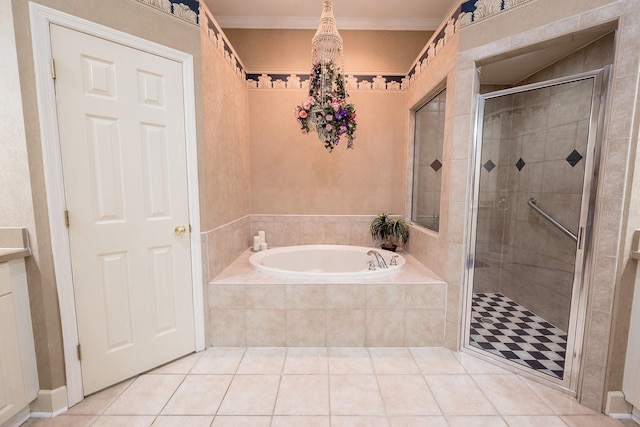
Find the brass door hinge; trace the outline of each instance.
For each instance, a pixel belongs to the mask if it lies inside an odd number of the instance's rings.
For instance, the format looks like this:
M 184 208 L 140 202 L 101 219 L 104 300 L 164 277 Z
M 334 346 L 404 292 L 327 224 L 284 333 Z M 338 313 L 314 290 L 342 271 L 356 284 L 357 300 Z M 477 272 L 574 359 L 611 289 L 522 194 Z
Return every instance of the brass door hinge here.
M 64 218 L 65 224 L 67 228 L 70 226 L 69 212 L 70 211 L 66 210 L 64 212 Z
M 50 61 L 51 67 L 51 75 L 53 80 L 57 79 L 56 78 L 56 72 L 55 59 L 53 58 L 52 57 Z
M 79 361 L 82 361 L 82 359 L 81 346 L 78 342 L 77 349 L 77 356 Z

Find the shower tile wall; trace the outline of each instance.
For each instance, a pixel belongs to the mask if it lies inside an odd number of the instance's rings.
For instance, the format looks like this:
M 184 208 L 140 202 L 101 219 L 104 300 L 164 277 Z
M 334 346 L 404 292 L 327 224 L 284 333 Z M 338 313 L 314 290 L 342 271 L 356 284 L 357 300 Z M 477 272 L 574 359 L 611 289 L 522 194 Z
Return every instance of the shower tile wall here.
M 490 100 L 486 105 L 482 175 L 478 220 L 484 222 L 484 226 L 479 226 L 478 247 L 476 266 L 476 290 L 482 292 L 496 291 L 503 293 L 565 331 L 568 327 L 576 244 L 545 221 L 527 205 L 528 198 L 535 197 L 540 206 L 577 235 L 585 162 L 585 150 L 591 101 L 591 81 L 583 81 Z
M 508 255 L 508 247 L 503 247 L 504 233 L 510 230 L 505 226 L 505 207 L 503 203 L 499 203 L 501 190 L 506 190 L 509 162 L 509 151 L 510 141 L 505 136 L 509 135 L 513 102 L 511 98 L 498 98 L 493 102 L 487 104 L 483 129 L 483 145 L 481 162 L 482 166 L 478 207 L 478 225 L 477 229 L 474 292 L 479 293 L 499 293 L 501 288 L 503 257 Z
M 582 350 L 580 402 L 598 411 L 602 410 L 607 391 L 620 390 L 626 343 L 629 307 L 626 290 L 633 286 L 628 279 L 628 253 L 620 249 L 629 243 L 629 237 L 638 225 L 638 216 L 631 216 L 626 213 L 629 192 L 637 195 L 637 182 L 631 179 L 629 173 L 636 159 L 637 133 L 634 133 L 634 113 L 637 109 L 638 80 L 640 59 L 638 28 L 640 13 L 636 0 L 592 1 L 569 0 L 560 4 L 553 0 L 538 0 L 465 28 L 461 31 L 460 46 L 456 68 L 456 82 L 455 122 L 463 124 L 454 149 L 462 159 L 472 139 L 473 107 L 468 100 L 478 92 L 480 77 L 477 73 L 477 61 L 483 61 L 492 56 L 507 55 L 515 49 L 533 48 L 539 43 L 548 43 L 555 37 L 571 37 L 575 31 L 590 30 L 600 25 L 611 25 L 617 29 L 615 35 L 601 39 L 604 43 L 597 42 L 543 70 L 533 78 L 538 81 L 594 69 L 607 64 L 613 64 L 609 105 L 609 119 L 605 125 L 595 219 L 592 240 L 592 273 L 589 279 L 589 301 L 585 326 L 585 342 Z M 469 132 L 463 132 L 465 125 Z

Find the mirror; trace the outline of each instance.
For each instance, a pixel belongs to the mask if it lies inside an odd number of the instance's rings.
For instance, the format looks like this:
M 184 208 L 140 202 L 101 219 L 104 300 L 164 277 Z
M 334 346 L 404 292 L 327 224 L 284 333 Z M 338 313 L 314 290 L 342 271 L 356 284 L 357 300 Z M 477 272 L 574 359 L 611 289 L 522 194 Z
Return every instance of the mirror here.
M 440 206 L 443 159 L 443 149 L 445 122 L 446 96 L 446 89 L 443 89 L 415 112 L 414 157 L 412 208 L 412 221 L 434 231 L 439 232 Z

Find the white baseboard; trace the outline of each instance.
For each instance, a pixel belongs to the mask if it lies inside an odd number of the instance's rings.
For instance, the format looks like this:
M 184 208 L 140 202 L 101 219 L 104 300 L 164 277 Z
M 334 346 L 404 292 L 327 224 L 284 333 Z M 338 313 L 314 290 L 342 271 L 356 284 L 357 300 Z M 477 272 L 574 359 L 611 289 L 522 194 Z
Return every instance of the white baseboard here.
M 617 420 L 633 419 L 632 415 L 631 414 L 619 413 L 613 413 L 609 414 L 606 414 L 611 418 Z
M 27 406 L 15 415 L 5 422 L 2 426 L 7 427 L 18 427 L 30 418 L 29 407 Z
M 40 390 L 38 393 L 38 397 L 30 404 L 31 414 L 31 418 L 52 418 L 65 412 L 68 410 L 67 390 L 66 385 L 53 390 Z
M 624 392 L 620 391 L 610 391 L 607 395 L 605 410 L 604 412 L 612 418 L 615 419 L 632 419 L 632 410 L 633 408 L 631 404 L 625 400 Z

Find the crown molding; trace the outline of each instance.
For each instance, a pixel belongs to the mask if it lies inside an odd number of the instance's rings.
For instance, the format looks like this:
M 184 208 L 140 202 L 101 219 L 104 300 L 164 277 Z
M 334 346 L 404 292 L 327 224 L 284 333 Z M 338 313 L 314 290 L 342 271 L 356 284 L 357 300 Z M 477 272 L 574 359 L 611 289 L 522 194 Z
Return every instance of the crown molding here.
M 393 30 L 416 31 L 434 31 L 441 23 L 443 19 L 435 18 L 363 18 L 359 17 L 355 18 L 350 17 L 342 18 L 338 17 L 336 20 L 337 25 L 340 30 Z M 319 22 L 319 17 L 254 16 L 215 16 L 216 20 L 222 28 L 247 29 L 317 29 Z

